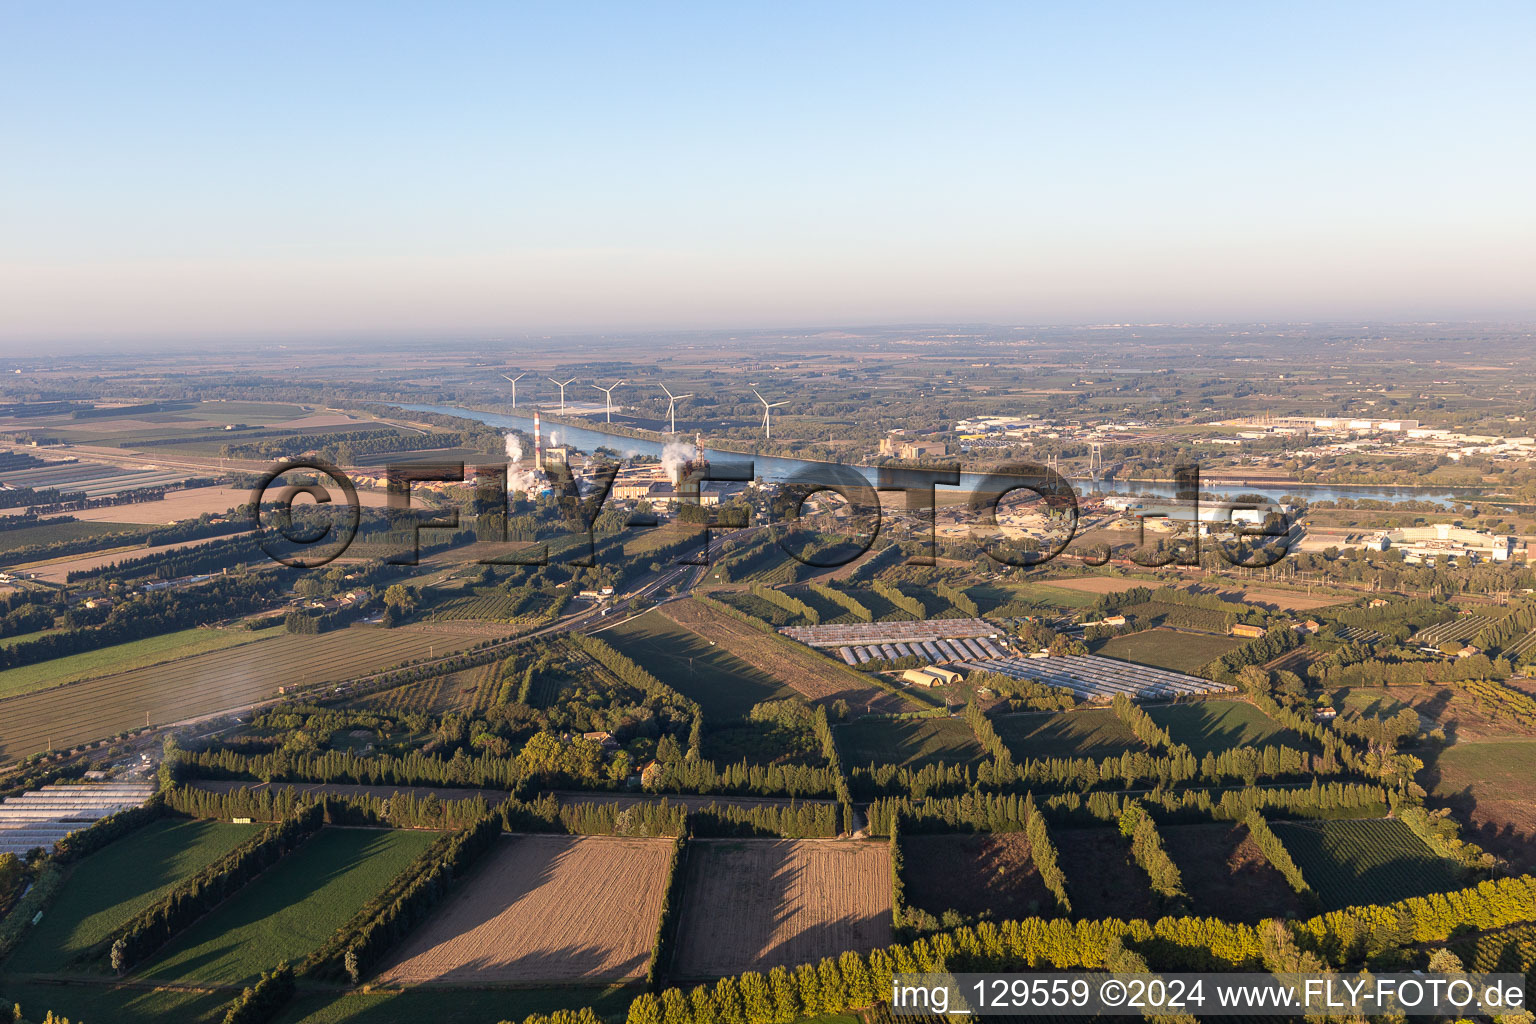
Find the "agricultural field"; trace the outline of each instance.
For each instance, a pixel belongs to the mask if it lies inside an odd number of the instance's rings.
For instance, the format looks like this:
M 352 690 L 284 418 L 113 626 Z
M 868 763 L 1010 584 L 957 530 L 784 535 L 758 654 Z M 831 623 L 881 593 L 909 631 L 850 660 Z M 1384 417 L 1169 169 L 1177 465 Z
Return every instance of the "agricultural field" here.
M 503 839 L 498 850 L 423 926 L 415 930 L 381 970 L 376 981 L 384 985 L 484 985 L 541 982 L 593 983 L 627 981 L 645 975 L 660 918 L 673 840 L 589 836 L 521 835 Z
M 593 1008 L 600 1016 L 622 1018 L 639 989 L 632 987 L 591 987 L 564 986 L 559 988 L 474 989 L 456 988 L 447 999 L 441 990 L 431 988 L 337 992 L 328 990 L 302 993 L 275 1020 L 275 1024 L 399 1024 L 404 1021 L 431 1021 L 435 1024 L 494 1024 L 503 1020 L 519 1021 L 532 1014 L 546 1014 L 563 1009 Z
M 41 662 L 0 672 L 0 699 L 132 669 L 156 665 L 195 655 L 232 648 L 282 635 L 281 626 L 255 631 L 234 627 L 196 627 Z
M 466 694 L 464 689 L 476 685 L 467 680 L 482 669 L 473 669 L 457 673 L 440 675 L 363 695 L 347 702 L 349 707 L 392 714 L 426 713 L 438 715 L 469 708 L 478 693 Z M 500 667 L 494 662 L 489 668 L 495 669 Z
M 977 604 L 982 614 L 1000 616 L 1024 616 L 1037 615 L 1046 610 L 1073 610 L 1091 608 L 1097 601 L 1099 595 L 1058 585 L 1059 580 L 1051 583 L 983 583 L 966 588 L 966 592 Z
M 1052 913 L 1056 900 L 1040 879 L 1032 858 L 1029 840 L 1022 832 L 907 836 L 902 838 L 904 895 L 907 903 L 940 918 L 949 909 L 967 917 L 988 917 L 995 920 L 1012 920 Z
M 1240 746 L 1284 745 L 1299 750 L 1311 749 L 1311 745 L 1305 738 L 1271 719 L 1255 706 L 1244 701 L 1224 700 L 1209 700 L 1200 702 L 1145 708 L 1150 717 L 1167 730 L 1175 742 L 1187 745 L 1198 758 L 1209 752 L 1218 752 Z
M 659 609 L 668 619 L 729 650 L 732 655 L 812 701 L 846 700 L 854 710 L 878 713 L 904 712 L 914 710 L 907 700 L 864 683 L 844 666 L 778 635 L 765 633 L 699 601 L 686 600 L 670 602 Z
M 1474 690 L 1480 686 L 1495 692 L 1499 684 L 1448 683 L 1441 684 L 1375 687 L 1339 688 L 1333 692 L 1335 705 L 1342 713 L 1347 709 L 1374 716 L 1393 715 L 1406 706 L 1418 713 L 1425 729 L 1441 728 L 1453 744 L 1532 738 L 1533 730 L 1515 719 L 1510 710 L 1498 711 L 1498 705 L 1477 696 Z M 1523 699 L 1518 692 L 1513 696 Z
M 0 756 L 14 758 L 38 751 L 84 743 L 144 726 L 147 715 L 152 723 L 162 724 L 235 709 L 275 697 L 278 687 L 335 682 L 377 671 L 402 661 L 447 654 L 476 642 L 474 638 L 453 638 L 424 630 L 352 628 L 314 636 L 280 635 L 229 649 L 200 654 L 148 668 L 124 671 L 0 701 Z
M 830 840 L 732 840 L 694 842 L 690 846 L 671 976 L 678 978 L 701 979 L 816 961 L 849 950 L 865 951 L 892 943 L 893 935 L 889 852 L 885 843 Z
M 117 522 L 78 522 L 46 521 L 38 524 L 13 528 L 0 517 L 0 523 L 7 527 L 0 531 L 0 563 L 11 552 L 30 546 L 85 539 L 100 539 L 104 546 L 112 546 L 115 537 L 117 544 L 128 543 L 138 531 L 137 527 Z
M 20 946 L 5 964 L 7 974 L 38 974 L 64 970 L 73 958 L 110 934 L 112 930 L 163 895 L 170 887 L 221 857 L 254 834 L 257 826 L 167 818 L 152 823 L 92 854 L 73 868 L 59 896 L 36 927 L 29 930 Z
M 866 766 L 875 763 L 916 767 L 941 761 L 952 764 L 977 762 L 986 755 L 964 718 L 921 718 L 899 719 L 871 717 L 835 726 L 834 733 L 844 765 L 849 768 Z
M 208 916 L 193 924 L 135 976 L 141 980 L 163 983 L 243 984 L 283 960 L 296 963 L 348 921 L 436 838 L 436 833 L 410 830 L 327 828 L 268 870 Z
M 76 981 L 71 984 L 6 979 L 0 981 L 0 997 L 6 1006 L 20 1005 L 28 1020 L 43 1020 L 44 1013 L 53 1012 L 59 1018 L 90 1024 L 163 1024 L 169 1021 L 179 1024 L 221 1024 L 234 993 L 228 990 L 183 990 Z
M 1393 819 L 1340 819 L 1332 820 L 1274 822 L 1272 827 L 1327 910 L 1370 903 L 1385 903 L 1461 887 L 1465 882 L 1457 866 L 1435 855 L 1403 822 Z
M 1134 578 L 1099 576 L 1084 576 L 1053 579 L 1045 581 L 1050 587 L 1076 591 L 1098 596 L 1121 593 L 1141 587 L 1159 587 L 1164 585 L 1162 581 L 1154 578 Z
M 1054 713 L 1030 713 L 998 716 L 991 719 L 995 730 L 1018 763 L 1031 759 L 1074 757 L 1101 759 L 1110 756 L 1117 756 L 1127 749 L 1145 751 L 1145 747 L 1110 708 L 1091 708 L 1077 711 Z
M 1216 658 L 1241 645 L 1241 640 L 1221 635 L 1188 632 L 1160 627 L 1110 638 L 1093 649 L 1094 654 L 1178 672 L 1192 673 Z
M 1304 909 L 1299 899 L 1279 871 L 1270 865 L 1243 825 L 1224 823 L 1162 826 L 1159 831 L 1168 853 L 1180 871 L 1193 914 L 1251 923 L 1266 918 L 1280 918 L 1301 915 Z
M 250 491 L 242 489 L 216 485 L 174 490 L 157 500 L 76 511 L 67 514 L 82 522 L 117 524 L 163 525 L 199 517 L 205 514 L 224 514 L 250 501 Z M 366 507 L 382 507 L 386 496 L 380 493 L 359 491 L 359 502 Z
M 1436 805 L 1451 807 L 1472 825 L 1465 837 L 1502 857 L 1506 857 L 1517 870 L 1536 871 L 1536 739 L 1478 742 L 1461 742 L 1441 750 L 1419 777 Z
M 1051 836 L 1058 850 L 1059 862 L 1065 874 L 1067 892 L 1073 908 L 1073 916 L 1080 919 L 1121 918 L 1155 919 L 1158 911 L 1158 902 L 1145 873 L 1132 858 L 1129 844 L 1114 827 L 1073 828 L 1052 828 Z
M 221 535 L 158 545 L 145 546 L 129 539 L 122 547 L 113 546 L 111 537 L 106 538 L 97 553 L 33 562 L 21 567 L 46 582 L 62 584 L 67 582 L 69 574 L 109 566 L 130 558 L 140 558 L 227 541 L 230 535 Z
M 763 701 L 788 699 L 797 693 L 778 678 L 734 655 L 726 644 L 713 643 L 655 609 L 599 633 L 599 637 L 687 697 L 700 703 L 707 720 L 721 722 L 745 717 L 753 705 Z

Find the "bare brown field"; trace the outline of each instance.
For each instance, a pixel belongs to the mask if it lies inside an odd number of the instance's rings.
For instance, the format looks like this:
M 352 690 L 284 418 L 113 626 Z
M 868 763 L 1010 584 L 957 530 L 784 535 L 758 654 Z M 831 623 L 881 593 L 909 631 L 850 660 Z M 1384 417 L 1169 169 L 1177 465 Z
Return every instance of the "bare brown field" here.
M 1303 611 L 1332 606 L 1351 601 L 1354 597 L 1325 594 L 1311 594 L 1276 589 L 1256 588 L 1245 588 L 1241 590 L 1223 590 L 1223 594 L 1234 594 L 1247 603 L 1272 606 L 1275 610 L 1288 611 Z
M 336 682 L 374 672 L 405 660 L 446 655 L 471 644 L 474 638 L 453 638 L 407 628 L 393 630 L 354 628 L 314 636 L 284 635 L 236 647 L 38 691 L 0 701 L 0 757 L 14 758 L 49 748 L 67 747 L 153 724 L 165 724 L 233 710 L 276 697 L 278 687 Z
M 1165 826 L 1160 830 L 1167 852 L 1181 872 L 1185 889 L 1190 895 L 1194 914 L 1253 923 L 1266 918 L 1296 917 L 1303 909 L 1299 899 L 1280 874 L 1266 859 L 1243 825 L 1215 824 Z
M 1052 833 L 1066 877 L 1066 884 L 1075 917 L 1088 920 L 1113 917 L 1152 919 L 1156 911 L 1156 898 L 1150 888 L 1147 876 L 1132 858 L 1128 844 L 1114 828 L 1056 828 Z
M 889 853 L 885 844 L 834 840 L 733 840 L 692 843 L 688 852 L 678 936 L 672 971 L 675 977 L 694 979 L 719 977 L 747 969 L 765 971 L 774 966 L 814 962 L 845 950 L 866 951 L 893 942 Z
M 987 915 L 996 920 L 1018 919 L 1046 913 L 1056 904 L 1053 896 L 1042 882 L 1032 858 L 1030 842 L 1023 832 L 990 834 L 916 835 L 903 838 L 905 865 L 903 873 L 906 902 L 937 916 L 950 909 L 969 916 Z
M 861 685 L 857 678 L 823 656 L 783 638 L 769 635 L 697 600 L 680 600 L 658 606 L 664 616 L 707 639 L 725 646 L 731 653 L 776 677 L 809 700 L 826 701 L 842 698 L 855 708 L 867 708 L 874 713 L 899 713 L 913 710 L 912 705 L 894 695 L 870 685 Z
M 63 513 L 80 521 L 160 525 L 198 517 L 206 513 L 221 514 L 250 500 L 250 491 L 220 486 L 210 486 L 173 491 L 160 500 Z M 366 508 L 384 508 L 387 496 L 381 492 L 358 491 L 359 503 Z
M 41 580 L 56 583 L 65 583 L 69 573 L 99 568 L 128 559 L 139 558 L 182 549 L 192 548 L 228 539 L 230 534 L 162 545 L 118 548 L 102 553 L 79 556 L 16 566 L 18 571 L 34 574 Z M 109 539 L 103 543 L 111 544 Z
M 1155 587 L 1164 585 L 1157 581 L 1110 577 L 1090 576 L 1082 577 L 1044 580 L 1040 581 L 1054 587 L 1095 594 L 1116 594 L 1142 587 Z
M 377 977 L 384 984 L 487 984 L 620 981 L 645 975 L 661 912 L 672 840 L 540 835 L 507 837 L 489 860 L 427 923 L 413 933 Z

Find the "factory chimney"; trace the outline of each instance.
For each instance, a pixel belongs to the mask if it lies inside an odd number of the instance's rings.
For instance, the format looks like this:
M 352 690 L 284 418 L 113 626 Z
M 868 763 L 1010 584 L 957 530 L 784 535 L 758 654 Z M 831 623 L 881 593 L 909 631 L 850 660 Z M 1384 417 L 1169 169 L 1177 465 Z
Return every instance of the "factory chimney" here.
M 541 472 L 545 469 L 540 419 L 540 413 L 536 410 L 534 414 L 533 424 L 534 442 L 534 465 L 535 471 Z

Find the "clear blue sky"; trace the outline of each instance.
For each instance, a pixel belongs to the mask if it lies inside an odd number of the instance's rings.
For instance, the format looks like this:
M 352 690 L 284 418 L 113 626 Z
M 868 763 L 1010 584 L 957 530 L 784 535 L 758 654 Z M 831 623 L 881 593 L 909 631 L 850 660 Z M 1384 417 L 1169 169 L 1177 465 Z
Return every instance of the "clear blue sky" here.
M 1108 4 L 670 4 L 106 3 L 3 0 L 0 16 L 0 341 L 354 333 L 504 335 L 596 327 L 740 326 L 961 320 L 1003 323 L 1536 317 L 1536 3 Z

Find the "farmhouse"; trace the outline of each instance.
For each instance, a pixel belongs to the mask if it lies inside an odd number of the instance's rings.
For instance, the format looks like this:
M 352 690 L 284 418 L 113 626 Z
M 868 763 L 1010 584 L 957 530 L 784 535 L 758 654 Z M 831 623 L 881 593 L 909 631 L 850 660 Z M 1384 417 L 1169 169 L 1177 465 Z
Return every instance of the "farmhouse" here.
M 1232 626 L 1229 631 L 1229 635 L 1244 638 L 1259 638 L 1265 635 L 1266 630 L 1261 626 L 1240 623 Z

